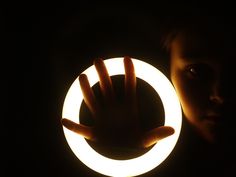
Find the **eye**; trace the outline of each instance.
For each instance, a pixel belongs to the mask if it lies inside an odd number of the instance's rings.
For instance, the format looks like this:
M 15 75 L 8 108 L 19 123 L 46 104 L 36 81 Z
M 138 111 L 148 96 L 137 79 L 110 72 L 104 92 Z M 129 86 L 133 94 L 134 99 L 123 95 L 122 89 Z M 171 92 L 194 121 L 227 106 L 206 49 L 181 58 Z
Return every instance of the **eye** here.
M 187 67 L 187 76 L 192 79 L 207 80 L 211 78 L 213 74 L 213 72 L 211 68 L 211 67 L 206 64 L 192 64 L 188 66 Z

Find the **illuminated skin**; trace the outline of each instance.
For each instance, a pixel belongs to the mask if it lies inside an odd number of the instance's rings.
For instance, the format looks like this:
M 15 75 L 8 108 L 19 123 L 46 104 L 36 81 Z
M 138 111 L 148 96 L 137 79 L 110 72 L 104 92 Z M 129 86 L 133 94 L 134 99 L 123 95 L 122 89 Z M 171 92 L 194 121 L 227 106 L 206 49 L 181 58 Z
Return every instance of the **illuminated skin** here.
M 189 123 L 198 131 L 207 142 L 215 143 L 218 139 L 220 125 L 225 117 L 223 117 L 226 104 L 229 101 L 227 96 L 230 92 L 227 81 L 228 73 L 226 72 L 230 72 L 230 57 L 223 54 L 223 48 L 224 44 L 220 46 L 215 46 L 221 42 L 215 37 L 216 40 L 209 41 L 210 39 L 199 33 L 191 31 L 179 32 L 169 45 L 170 57 L 170 72 L 171 80 L 176 89 L 176 90 L 181 102 L 184 114 Z
M 93 116 L 94 121 L 95 123 L 93 127 L 84 126 L 84 125 L 73 122 L 65 118 L 62 119 L 62 124 L 69 129 L 85 137 L 86 139 L 94 141 L 98 141 L 103 144 L 136 148 L 147 148 L 151 146 L 160 140 L 173 134 L 174 130 L 172 127 L 164 126 L 157 127 L 151 130 L 146 132 L 142 132 L 139 124 L 138 117 L 138 113 L 136 105 L 136 79 L 134 67 L 132 61 L 129 57 L 124 57 L 125 79 L 125 104 L 118 104 L 116 100 L 110 76 L 109 76 L 104 63 L 102 59 L 95 60 L 94 64 L 99 76 L 100 81 L 99 82 L 102 94 L 104 98 L 105 106 L 101 107 L 98 103 L 92 90 L 90 86 L 86 75 L 82 74 L 79 76 L 79 80 L 80 84 L 83 94 L 85 102 Z

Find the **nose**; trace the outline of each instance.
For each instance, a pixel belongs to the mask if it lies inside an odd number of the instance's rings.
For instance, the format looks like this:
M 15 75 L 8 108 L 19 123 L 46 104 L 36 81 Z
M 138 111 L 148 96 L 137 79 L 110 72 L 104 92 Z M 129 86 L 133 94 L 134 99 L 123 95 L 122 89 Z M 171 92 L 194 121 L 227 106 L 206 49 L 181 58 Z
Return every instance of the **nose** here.
M 209 97 L 210 101 L 214 103 L 215 104 L 221 105 L 222 104 L 225 102 L 225 97 L 223 91 L 224 93 L 223 85 L 221 81 L 215 81 L 212 85 Z

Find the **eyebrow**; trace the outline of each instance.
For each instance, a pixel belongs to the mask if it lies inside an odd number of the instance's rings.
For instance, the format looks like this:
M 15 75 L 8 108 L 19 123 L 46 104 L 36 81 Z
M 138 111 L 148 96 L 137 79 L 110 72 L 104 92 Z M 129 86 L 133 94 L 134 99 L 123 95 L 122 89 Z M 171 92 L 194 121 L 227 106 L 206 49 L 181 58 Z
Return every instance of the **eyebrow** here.
M 197 60 L 205 59 L 209 57 L 210 57 L 214 56 L 210 53 L 206 51 L 196 51 L 192 50 L 190 51 L 183 51 L 181 54 L 181 58 L 189 60 L 194 60 L 199 59 Z

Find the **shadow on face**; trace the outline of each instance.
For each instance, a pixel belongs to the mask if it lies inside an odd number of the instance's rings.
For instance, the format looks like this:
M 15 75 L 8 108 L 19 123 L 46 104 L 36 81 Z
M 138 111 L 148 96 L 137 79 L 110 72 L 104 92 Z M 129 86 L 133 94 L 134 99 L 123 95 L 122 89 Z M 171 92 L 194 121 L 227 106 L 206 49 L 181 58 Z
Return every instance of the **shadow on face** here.
M 213 25 L 204 26 L 205 23 L 191 25 L 184 30 L 184 28 L 178 32 L 170 43 L 170 60 L 171 79 L 175 87 L 180 99 L 185 117 L 203 137 L 205 139 L 210 142 L 214 142 L 226 131 L 221 128 L 231 123 L 232 117 L 228 116 L 232 111 L 233 97 L 235 98 L 231 82 L 234 80 L 234 75 L 233 71 L 235 55 L 234 51 L 235 47 L 233 42 L 232 31 L 228 31 Z

